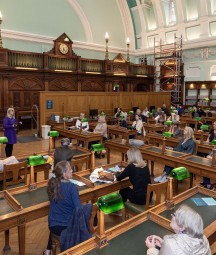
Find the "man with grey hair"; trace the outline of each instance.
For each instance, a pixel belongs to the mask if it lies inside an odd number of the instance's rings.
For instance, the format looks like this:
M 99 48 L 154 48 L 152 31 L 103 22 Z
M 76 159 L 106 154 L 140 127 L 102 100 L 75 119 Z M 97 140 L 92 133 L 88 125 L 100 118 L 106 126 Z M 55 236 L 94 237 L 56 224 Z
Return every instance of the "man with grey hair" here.
M 62 138 L 61 141 L 61 146 L 57 148 L 56 149 L 54 153 L 54 168 L 56 164 L 61 161 L 64 160 L 70 161 L 75 154 L 75 151 L 70 149 L 70 142 L 69 138 Z

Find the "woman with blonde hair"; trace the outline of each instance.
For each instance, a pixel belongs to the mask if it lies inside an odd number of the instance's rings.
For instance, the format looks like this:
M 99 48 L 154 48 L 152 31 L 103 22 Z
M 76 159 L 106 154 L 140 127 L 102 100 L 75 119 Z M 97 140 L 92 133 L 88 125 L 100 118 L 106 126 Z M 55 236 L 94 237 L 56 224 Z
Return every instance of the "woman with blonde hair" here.
M 7 111 L 7 114 L 3 120 L 3 122 L 4 136 L 8 138 L 8 142 L 6 144 L 5 151 L 6 157 L 8 157 L 12 156 L 13 146 L 13 145 L 17 143 L 16 128 L 19 123 L 18 122 L 15 118 L 15 112 L 13 107 L 9 107 Z
M 175 234 L 170 235 L 166 235 L 163 239 L 156 235 L 148 236 L 145 241 L 148 248 L 147 255 L 174 255 L 172 254 L 179 255 L 211 255 L 211 253 L 208 240 L 207 239 L 203 232 L 203 221 L 200 215 L 196 211 L 185 205 L 181 205 L 172 216 L 170 227 L 174 230 Z
M 149 169 L 146 163 L 143 159 L 142 155 L 139 149 L 135 148 L 132 148 L 127 151 L 128 163 L 128 165 L 120 175 L 116 176 L 118 182 L 127 177 L 128 177 L 133 187 L 133 188 L 128 187 L 120 190 L 120 193 L 125 203 L 127 201 L 127 199 L 133 203 L 138 204 L 146 204 L 147 187 L 151 182 Z
M 178 145 L 172 150 L 176 151 L 181 152 L 188 154 L 193 154 L 195 151 L 195 141 L 193 140 L 194 136 L 194 133 L 192 128 L 190 127 L 185 127 L 184 132 L 184 136 L 180 141 Z M 155 182 L 165 182 L 167 181 L 167 177 L 170 173 L 173 168 L 169 166 L 165 166 L 163 173 L 159 176 L 154 179 Z

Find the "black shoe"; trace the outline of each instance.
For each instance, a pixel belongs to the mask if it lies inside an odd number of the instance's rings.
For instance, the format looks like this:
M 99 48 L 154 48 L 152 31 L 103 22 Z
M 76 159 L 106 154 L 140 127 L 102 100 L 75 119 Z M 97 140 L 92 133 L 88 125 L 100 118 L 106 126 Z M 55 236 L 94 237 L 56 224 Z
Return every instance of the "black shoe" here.
M 208 190 L 214 191 L 214 187 L 210 184 L 208 185 L 206 185 L 205 188 L 210 189 Z

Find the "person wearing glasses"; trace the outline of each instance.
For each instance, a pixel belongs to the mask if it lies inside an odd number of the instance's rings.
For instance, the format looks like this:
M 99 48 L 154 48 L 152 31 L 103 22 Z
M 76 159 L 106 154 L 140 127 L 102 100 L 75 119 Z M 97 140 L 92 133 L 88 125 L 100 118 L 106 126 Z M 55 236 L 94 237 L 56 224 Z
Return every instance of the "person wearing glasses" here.
M 207 239 L 203 232 L 203 221 L 200 215 L 196 211 L 185 205 L 181 205 L 172 216 L 170 225 L 173 230 L 176 233 L 171 235 L 167 235 L 162 239 L 161 237 L 154 235 L 148 236 L 145 241 L 146 245 L 148 248 L 147 255 L 204 255 L 211 255 L 211 252 L 208 240 Z
M 13 149 L 13 145 L 17 143 L 16 128 L 21 122 L 19 123 L 15 118 L 15 113 L 14 108 L 10 107 L 7 111 L 7 114 L 3 120 L 3 122 L 4 136 L 7 137 L 8 141 L 6 144 L 5 151 L 6 157 L 8 157 L 12 156 Z

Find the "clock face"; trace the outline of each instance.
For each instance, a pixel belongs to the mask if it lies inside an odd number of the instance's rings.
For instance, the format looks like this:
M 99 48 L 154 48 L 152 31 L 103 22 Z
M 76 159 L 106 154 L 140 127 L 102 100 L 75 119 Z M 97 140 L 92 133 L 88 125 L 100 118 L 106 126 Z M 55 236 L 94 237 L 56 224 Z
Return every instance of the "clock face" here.
M 67 54 L 68 52 L 68 46 L 65 44 L 60 44 L 59 49 L 59 51 L 63 54 Z

